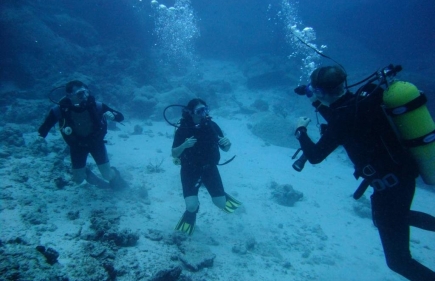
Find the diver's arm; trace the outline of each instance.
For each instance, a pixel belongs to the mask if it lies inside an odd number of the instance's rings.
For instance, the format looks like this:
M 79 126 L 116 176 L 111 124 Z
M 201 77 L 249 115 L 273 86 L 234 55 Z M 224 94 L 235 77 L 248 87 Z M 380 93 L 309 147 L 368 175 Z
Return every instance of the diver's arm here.
M 301 148 L 308 160 L 312 164 L 317 164 L 321 162 L 332 152 L 339 146 L 338 137 L 332 130 L 327 130 L 316 144 L 310 138 L 307 133 L 307 128 L 306 128 L 311 120 L 305 117 L 300 117 L 297 123 L 297 128 L 295 132 L 295 135 L 299 142 L 300 142 Z
M 124 117 L 122 113 L 113 109 L 106 105 L 107 104 L 102 103 L 102 112 L 103 114 L 107 112 L 111 112 L 114 116 L 114 117 L 113 121 L 118 122 L 122 122 L 124 119 Z
M 301 148 L 308 160 L 312 164 L 317 164 L 321 162 L 331 153 L 337 148 L 339 144 L 338 145 L 327 131 L 316 144 L 313 142 L 308 135 L 305 127 L 299 127 L 297 130 L 299 137 L 298 139 L 300 143 Z
M 184 143 L 183 144 L 177 147 L 173 148 L 172 149 L 172 157 L 175 158 L 179 158 L 180 154 L 181 155 L 185 148 Z
M 196 140 L 193 135 L 192 137 L 186 139 L 180 146 L 172 148 L 172 157 L 177 158 L 182 154 L 185 149 L 189 148 L 194 146 L 197 140 Z
M 231 147 L 231 143 L 229 139 L 223 135 L 223 133 L 220 127 L 216 123 L 212 121 L 212 125 L 211 127 L 215 135 L 217 136 L 218 140 L 218 144 L 219 148 L 225 152 L 229 151 L 229 150 Z
M 39 136 L 45 138 L 48 134 L 48 133 L 55 124 L 57 123 L 58 119 L 58 118 L 54 112 L 54 108 L 52 108 L 41 126 L 39 127 L 38 132 Z

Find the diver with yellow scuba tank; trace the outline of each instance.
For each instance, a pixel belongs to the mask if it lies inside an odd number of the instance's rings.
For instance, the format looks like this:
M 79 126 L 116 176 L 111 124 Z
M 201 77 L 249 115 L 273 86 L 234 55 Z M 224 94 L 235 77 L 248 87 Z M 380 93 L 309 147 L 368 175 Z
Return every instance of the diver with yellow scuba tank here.
M 357 200 L 370 185 L 374 190 L 371 199 L 373 221 L 379 232 L 387 264 L 392 270 L 411 280 L 426 281 L 435 280 L 435 272 L 412 258 L 409 248 L 410 225 L 435 232 L 435 217 L 425 213 L 410 210 L 416 186 L 415 179 L 420 173 L 425 183 L 432 184 L 435 158 L 432 146 L 435 140 L 433 121 L 424 105 L 426 99 L 411 83 L 394 81 L 395 74 L 402 69 L 391 65 L 376 72 L 370 77 L 355 85 L 347 86 L 346 73 L 341 66 L 330 66 L 317 68 L 310 76 L 311 83 L 305 87 L 320 103 L 315 104 L 316 108 L 327 114 L 327 128 L 316 144 L 308 136 L 306 128 L 311 120 L 305 117 L 298 118 L 295 136 L 299 141 L 305 157 L 313 164 L 320 163 L 339 146 L 343 146 L 354 165 L 356 178 L 363 177 L 363 182 L 354 195 Z M 347 88 L 366 82 L 353 95 Z M 392 115 L 392 119 L 401 137 L 401 141 L 386 114 Z

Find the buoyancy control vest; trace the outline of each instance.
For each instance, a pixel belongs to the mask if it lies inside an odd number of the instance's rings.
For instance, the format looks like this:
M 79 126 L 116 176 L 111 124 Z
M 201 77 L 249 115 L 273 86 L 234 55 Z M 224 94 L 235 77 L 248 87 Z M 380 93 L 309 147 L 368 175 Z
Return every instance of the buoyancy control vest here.
M 202 166 L 211 164 L 212 165 L 217 165 L 220 159 L 219 145 L 218 144 L 219 136 L 223 136 L 221 131 L 217 124 L 209 119 L 197 126 L 192 122 L 187 121 L 186 119 L 182 118 L 179 123 L 181 124 L 174 134 L 174 142 L 177 146 L 184 142 L 188 138 L 193 136 L 198 140 L 193 149 L 185 150 L 180 157 L 181 163 L 184 165 L 191 165 Z
M 64 139 L 69 146 L 90 146 L 96 143 L 102 142 L 107 132 L 107 123 L 103 115 L 101 102 L 96 102 L 94 96 L 89 96 L 86 102 L 78 106 L 73 105 L 69 98 L 64 98 L 60 101 L 58 106 L 55 111 L 59 121 L 59 128 Z
M 381 177 L 389 173 L 406 173 L 413 177 L 418 175 L 417 168 L 409 152 L 402 144 L 395 130 L 384 111 L 382 105 L 383 89 L 373 84 L 369 84 L 362 87 L 353 95 L 348 95 L 341 104 L 333 106 L 334 115 L 341 123 L 337 126 L 347 128 L 341 134 L 342 143 L 355 166 L 355 176 L 370 179 L 375 179 Z M 333 116 L 330 124 L 333 130 L 335 121 Z

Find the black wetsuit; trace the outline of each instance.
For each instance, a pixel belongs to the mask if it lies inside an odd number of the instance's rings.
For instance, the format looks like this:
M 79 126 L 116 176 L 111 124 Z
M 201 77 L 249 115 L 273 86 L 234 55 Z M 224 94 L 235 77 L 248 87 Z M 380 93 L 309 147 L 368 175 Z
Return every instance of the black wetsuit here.
M 355 168 L 355 176 L 369 180 L 374 191 L 371 197 L 373 221 L 379 232 L 388 266 L 393 270 L 410 280 L 421 281 L 435 281 L 435 272 L 424 266 L 412 258 L 409 250 L 410 226 L 411 225 L 434 231 L 434 218 L 426 214 L 410 210 L 415 190 L 415 179 L 418 175 L 417 166 L 408 153 L 403 149 L 381 107 L 382 97 L 382 91 L 378 91 L 369 96 L 363 96 L 373 89 L 374 85 L 369 85 L 357 95 L 347 93 L 329 107 L 327 114 L 328 127 L 317 143 L 313 143 L 306 133 L 306 128 L 298 128 L 300 135 L 299 139 L 303 152 L 311 163 L 315 164 L 321 162 L 340 145 L 344 147 Z
M 223 133 L 216 123 L 210 120 L 206 120 L 196 127 L 192 121 L 187 121 L 182 119 L 180 125 L 175 134 L 172 148 L 180 146 L 188 138 L 193 137 L 198 140 L 193 147 L 185 149 L 180 156 L 181 164 L 181 168 L 180 172 L 183 189 L 183 194 L 184 198 L 191 196 L 197 196 L 199 188 L 203 183 L 210 195 L 213 197 L 225 196 L 223 185 L 217 166 L 220 159 L 219 144 L 218 146 L 219 137 L 223 137 Z
M 70 147 L 71 160 L 73 169 L 85 168 L 87 156 L 90 152 L 97 165 L 105 164 L 109 161 L 104 141 L 104 138 L 107 132 L 107 123 L 103 115 L 106 112 L 112 112 L 115 117 L 114 121 L 121 122 L 124 118 L 120 112 L 114 110 L 103 103 L 96 102 L 93 96 L 90 96 L 85 104 L 81 106 L 73 106 L 70 99 L 66 98 L 62 99 L 57 106 L 52 107 L 44 122 L 38 130 L 40 136 L 45 138 L 53 126 L 59 122 L 59 127 L 63 138 Z M 65 128 L 71 128 L 71 134 L 66 133 Z

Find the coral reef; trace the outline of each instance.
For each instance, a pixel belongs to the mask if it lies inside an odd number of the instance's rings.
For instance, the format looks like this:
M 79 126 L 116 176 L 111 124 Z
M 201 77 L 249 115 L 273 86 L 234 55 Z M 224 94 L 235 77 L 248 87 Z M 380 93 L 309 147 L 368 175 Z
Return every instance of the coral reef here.
M 25 141 L 23 137 L 23 133 L 17 128 L 10 126 L 5 126 L 0 131 L 0 144 L 3 146 L 10 147 L 8 148 L 17 147 L 24 147 L 25 145 Z
M 272 199 L 277 203 L 281 205 L 290 207 L 294 206 L 296 202 L 301 201 L 303 198 L 303 193 L 298 191 L 294 190 L 292 185 L 288 184 L 280 185 L 275 182 L 272 182 L 270 186 L 272 190 Z
M 211 267 L 213 266 L 214 259 L 216 258 L 216 255 L 211 252 L 208 248 L 198 243 L 192 244 L 186 244 L 182 245 L 181 253 L 177 256 L 180 260 L 187 269 L 191 271 L 198 271 L 204 268 Z
M 109 242 L 113 242 L 116 246 L 123 247 L 130 247 L 135 245 L 139 239 L 139 235 L 136 233 L 134 233 L 129 229 L 118 230 L 118 226 L 120 218 L 116 211 L 112 210 L 102 211 L 104 210 L 93 210 L 90 220 L 91 223 L 90 228 L 96 232 L 92 237 L 87 237 L 95 241 Z
M 161 161 L 155 160 L 154 163 L 149 162 L 147 166 L 146 167 L 147 173 L 151 173 L 149 174 L 156 173 L 162 173 L 166 171 L 161 167 L 164 161 L 164 159 L 159 160 Z

